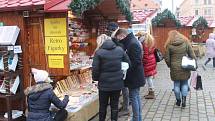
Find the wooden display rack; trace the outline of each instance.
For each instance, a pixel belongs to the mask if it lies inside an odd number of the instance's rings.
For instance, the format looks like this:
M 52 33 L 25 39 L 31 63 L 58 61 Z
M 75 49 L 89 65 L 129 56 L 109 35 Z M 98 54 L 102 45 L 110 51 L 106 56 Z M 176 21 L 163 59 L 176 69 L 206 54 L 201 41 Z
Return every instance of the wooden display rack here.
M 15 119 L 12 119 L 12 112 L 13 108 L 12 103 L 13 105 L 15 101 L 19 100 L 20 102 L 16 104 L 19 104 L 19 108 L 23 111 L 23 114 L 25 109 L 24 106 L 25 102 L 24 104 L 25 99 L 23 87 L 23 78 L 22 65 L 20 64 L 20 60 L 18 61 L 17 70 L 18 71 L 12 72 L 14 71 L 9 71 L 8 64 L 8 58 L 10 53 L 13 53 L 14 55 L 13 51 L 8 51 L 8 47 L 6 46 L 0 46 L 0 54 L 3 58 L 4 66 L 4 71 L 2 71 L 1 70 L 0 75 L 4 77 L 5 84 L 6 92 L 7 93 L 0 93 L 0 100 L 2 100 L 6 101 L 6 109 L 8 116 L 8 118 L 5 118 L 4 115 L 5 112 L 0 113 L 0 121 L 23 121 L 25 120 L 25 116 L 23 115 Z M 16 76 L 19 75 L 20 81 L 16 94 L 12 94 L 10 91 L 10 82 L 12 77 Z M 5 80 L 10 80 L 10 81 L 6 81 Z

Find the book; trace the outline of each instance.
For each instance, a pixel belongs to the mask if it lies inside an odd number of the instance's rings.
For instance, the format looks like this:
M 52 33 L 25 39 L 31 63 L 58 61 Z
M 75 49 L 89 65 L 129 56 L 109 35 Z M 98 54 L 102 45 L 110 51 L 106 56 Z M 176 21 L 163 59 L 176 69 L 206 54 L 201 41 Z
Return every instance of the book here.
M 11 93 L 16 94 L 16 92 L 20 83 L 20 79 L 18 75 L 15 79 L 11 79 L 10 82 L 10 91 Z M 0 88 L 0 92 L 2 93 L 6 93 L 6 86 L 5 81 L 6 81 L 8 80 L 4 80 Z
M 20 31 L 20 28 L 17 26 L 0 26 L 0 45 L 15 45 L 17 39 Z

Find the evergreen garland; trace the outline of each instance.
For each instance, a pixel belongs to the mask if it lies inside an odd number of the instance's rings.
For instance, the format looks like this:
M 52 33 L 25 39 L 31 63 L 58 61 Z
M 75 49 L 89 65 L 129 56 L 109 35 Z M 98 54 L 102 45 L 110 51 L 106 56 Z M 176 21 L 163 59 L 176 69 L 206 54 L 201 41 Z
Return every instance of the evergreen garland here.
M 82 15 L 84 11 L 89 10 L 94 8 L 100 3 L 105 0 L 73 0 L 70 4 L 69 6 L 74 13 L 79 16 L 81 16 Z M 118 7 L 122 13 L 123 14 L 126 16 L 126 20 L 131 21 L 133 17 L 132 16 L 132 12 L 131 14 L 129 2 L 128 0 L 115 0 Z
M 192 25 L 193 28 L 197 28 L 200 24 L 201 25 L 206 28 L 208 27 L 208 24 L 206 19 L 205 18 L 201 16 L 201 17 L 198 18 Z
M 126 16 L 126 21 L 127 19 L 130 23 L 131 22 L 133 18 L 133 16 L 130 10 L 130 5 L 128 0 L 116 0 L 116 3 L 118 7 L 119 7 L 121 12 L 122 12 L 122 14 Z
M 176 26 L 179 27 L 181 26 L 181 24 L 179 20 L 177 19 L 176 18 L 174 14 L 170 11 L 167 9 L 165 9 L 162 13 L 158 13 L 156 17 L 152 19 L 152 22 L 153 26 L 157 26 L 164 25 L 163 20 L 168 19 L 173 20 L 174 21 Z

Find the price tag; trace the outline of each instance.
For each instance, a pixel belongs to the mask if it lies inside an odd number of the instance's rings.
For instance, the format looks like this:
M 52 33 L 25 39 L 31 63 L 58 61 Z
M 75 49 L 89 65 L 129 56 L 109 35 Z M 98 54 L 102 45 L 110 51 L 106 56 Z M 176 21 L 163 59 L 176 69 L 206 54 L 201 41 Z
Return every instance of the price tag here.
M 20 45 L 18 46 L 14 46 L 14 53 L 22 53 L 22 50 Z

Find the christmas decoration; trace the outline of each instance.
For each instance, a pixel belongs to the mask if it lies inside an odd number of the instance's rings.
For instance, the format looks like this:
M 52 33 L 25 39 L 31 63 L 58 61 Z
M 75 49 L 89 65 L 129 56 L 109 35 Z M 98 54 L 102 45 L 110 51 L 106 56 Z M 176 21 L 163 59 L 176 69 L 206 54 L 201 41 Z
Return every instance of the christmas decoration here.
M 192 41 L 197 42 L 203 42 L 203 40 L 201 39 L 205 38 L 205 28 L 209 27 L 208 26 L 207 20 L 202 17 L 199 17 L 192 25 L 193 30 L 197 31 L 195 33 L 194 35 L 192 31 L 192 33 L 191 37 Z
M 168 22 L 170 22 L 174 24 L 174 26 L 179 27 L 181 26 L 181 25 L 180 21 L 176 19 L 175 15 L 170 11 L 167 9 L 165 9 L 162 13 L 158 13 L 156 17 L 152 19 L 152 22 L 153 26 L 166 26 L 171 23 Z
M 93 9 L 102 2 L 105 0 L 73 0 L 70 4 L 69 6 L 74 13 L 79 16 L 82 16 L 83 13 L 88 10 Z M 132 14 L 130 10 L 130 5 L 128 0 L 115 0 L 118 7 L 122 13 L 123 14 L 125 15 L 127 20 L 130 21 L 131 21 L 133 17 L 132 18 Z

